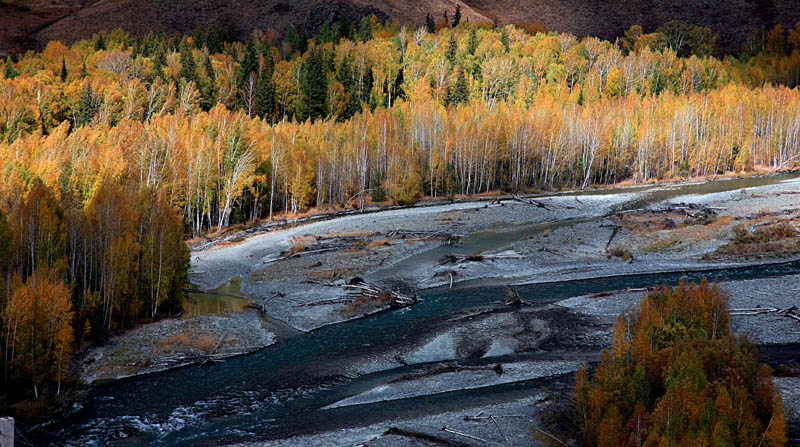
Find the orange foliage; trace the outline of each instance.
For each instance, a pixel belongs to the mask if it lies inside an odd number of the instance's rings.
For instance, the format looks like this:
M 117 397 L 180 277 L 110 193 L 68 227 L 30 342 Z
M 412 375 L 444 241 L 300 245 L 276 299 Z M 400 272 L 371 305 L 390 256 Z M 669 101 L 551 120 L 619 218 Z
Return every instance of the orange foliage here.
M 619 319 L 614 328 L 613 354 L 605 349 L 594 377 L 590 382 L 583 368 L 577 373 L 573 393 L 576 425 L 586 444 L 594 446 L 751 446 L 758 445 L 783 446 L 786 442 L 786 422 L 780 397 L 774 388 L 769 368 L 759 364 L 754 350 L 747 342 L 738 340 L 730 331 L 728 304 L 719 289 L 704 281 L 699 284 L 681 284 L 675 288 L 659 289 L 643 299 L 638 311 L 627 320 Z

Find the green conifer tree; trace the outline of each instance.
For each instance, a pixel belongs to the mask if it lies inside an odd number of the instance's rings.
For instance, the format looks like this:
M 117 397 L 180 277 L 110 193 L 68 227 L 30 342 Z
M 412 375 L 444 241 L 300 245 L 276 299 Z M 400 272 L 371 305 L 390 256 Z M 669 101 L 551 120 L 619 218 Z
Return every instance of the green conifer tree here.
M 352 25 L 350 17 L 346 14 L 342 15 L 337 23 L 336 29 L 336 33 L 337 40 L 340 38 L 351 39 Z
M 474 55 L 477 48 L 479 44 L 479 41 L 477 36 L 477 32 L 475 28 L 472 28 L 468 36 L 467 45 L 467 50 L 470 55 Z
M 60 73 L 60 78 L 62 82 L 65 82 L 68 76 L 68 73 L 64 58 L 62 56 L 62 65 Z
M 94 91 L 89 82 L 86 82 L 81 92 L 76 112 L 74 114 L 74 123 L 75 127 L 79 127 L 90 122 L 92 120 L 99 110 L 100 104 L 100 100 Z
M 10 57 L 7 57 L 5 62 L 4 73 L 4 77 L 7 79 L 14 79 L 18 74 L 18 72 L 15 67 L 13 62 Z
M 506 27 L 502 27 L 501 30 L 501 43 L 502 43 L 507 53 L 510 49 L 510 41 Z
M 273 80 L 274 66 L 274 60 L 270 51 L 265 57 L 263 65 L 259 73 L 256 98 L 256 114 L 269 122 L 273 122 L 273 115 L 275 107 L 275 89 Z
M 240 63 L 237 75 L 237 88 L 242 89 L 248 81 L 251 73 L 258 73 L 258 58 L 254 42 L 250 41 L 247 46 L 245 53 Z
M 425 26 L 428 33 L 435 33 L 436 29 L 436 26 L 434 21 L 429 12 L 426 16 Z
M 461 20 L 461 10 L 460 5 L 456 5 L 456 9 L 454 15 L 452 25 L 453 27 L 457 27 L 459 24 Z
M 358 37 L 363 42 L 367 42 L 372 39 L 372 26 L 371 22 L 370 17 L 366 16 L 361 19 L 359 28 Z
M 181 68 L 178 76 L 188 82 L 195 82 L 197 85 L 198 80 L 195 61 L 192 53 L 192 49 L 188 45 L 184 44 L 180 50 Z
M 460 65 L 457 69 L 456 80 L 450 87 L 448 91 L 448 103 L 454 105 L 468 102 L 469 97 L 469 93 L 464 70 Z
M 334 35 L 333 31 L 330 26 L 330 25 L 326 20 L 321 27 L 319 32 L 318 39 L 321 43 L 334 42 Z
M 457 49 L 458 45 L 455 34 L 455 32 L 451 32 L 450 35 L 448 45 L 446 52 L 446 58 L 451 64 L 455 64 L 456 62 Z
M 324 57 L 319 49 L 312 50 L 303 64 L 301 77 L 300 94 L 296 109 L 296 116 L 299 121 L 305 121 L 306 119 L 317 120 L 325 117 L 328 111 L 327 102 L 327 92 L 328 84 L 326 75 L 324 71 Z
M 154 81 L 155 78 L 159 78 L 165 79 L 165 75 L 163 71 L 163 67 L 166 63 L 166 59 L 164 50 L 163 46 L 159 46 L 155 51 L 153 62 L 153 68 L 152 77 Z
M 214 106 L 217 102 L 216 74 L 212 65 L 210 57 L 206 57 L 204 65 L 207 77 L 206 83 L 203 87 L 203 100 L 202 105 L 205 110 L 208 110 Z
M 95 48 L 96 51 L 105 50 L 107 46 L 105 37 L 103 33 L 99 31 L 96 35 L 96 36 L 94 44 Z

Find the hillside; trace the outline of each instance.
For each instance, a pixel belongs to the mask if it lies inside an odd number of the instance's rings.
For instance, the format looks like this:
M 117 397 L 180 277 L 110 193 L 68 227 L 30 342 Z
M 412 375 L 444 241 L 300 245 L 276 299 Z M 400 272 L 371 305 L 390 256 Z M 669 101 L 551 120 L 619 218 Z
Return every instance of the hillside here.
M 0 8 L 0 51 L 16 51 L 43 46 L 48 40 L 60 40 L 67 43 L 90 36 L 95 32 L 117 27 L 136 33 L 159 30 L 177 33 L 189 33 L 198 25 L 234 26 L 242 38 L 252 29 L 273 27 L 281 33 L 293 23 L 305 28 L 311 33 L 323 22 L 346 14 L 355 19 L 372 13 L 382 19 L 393 18 L 404 23 L 422 23 L 428 12 L 439 20 L 447 9 L 451 17 L 456 4 L 461 4 L 463 17 L 473 21 L 496 21 L 502 23 L 525 23 L 540 22 L 546 29 L 613 40 L 634 24 L 642 25 L 647 32 L 673 19 L 710 27 L 720 38 L 718 48 L 724 51 L 738 51 L 746 35 L 755 28 L 781 23 L 785 28 L 800 20 L 795 0 L 733 0 L 726 2 L 683 0 L 576 0 L 433 0 L 425 2 L 413 2 L 405 0 L 336 0 L 332 1 L 310 0 L 207 0 L 200 2 L 185 0 L 100 0 L 93 3 L 79 0 L 62 0 L 50 2 L 35 0 L 16 0 L 18 4 L 9 4 L 12 0 L 7 0 Z

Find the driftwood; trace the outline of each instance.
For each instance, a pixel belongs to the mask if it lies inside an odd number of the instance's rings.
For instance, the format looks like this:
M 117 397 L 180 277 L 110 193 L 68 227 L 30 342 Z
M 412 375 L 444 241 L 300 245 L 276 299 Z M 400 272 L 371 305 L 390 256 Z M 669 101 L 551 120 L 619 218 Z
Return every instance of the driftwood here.
M 706 225 L 714 221 L 718 214 L 714 208 L 692 203 L 677 203 L 661 208 L 644 208 L 620 211 L 612 215 L 621 216 L 633 214 L 640 215 L 649 215 L 676 214 L 685 216 L 685 223 L 689 225 Z M 673 228 L 677 225 L 670 218 L 665 218 L 665 226 L 668 228 Z
M 458 442 L 436 436 L 426 433 L 404 429 L 396 427 L 390 427 L 383 435 L 392 435 L 405 437 L 411 439 L 422 441 L 445 447 L 473 447 L 472 444 L 468 444 L 463 442 Z
M 432 277 L 431 279 L 444 276 L 448 276 L 449 278 L 449 288 L 452 288 L 454 284 L 454 278 L 459 275 L 458 271 L 454 270 L 443 270 L 445 271 L 440 271 L 435 273 Z
M 372 301 L 386 302 L 389 307 L 394 309 L 407 307 L 420 302 L 416 293 L 406 293 L 366 282 L 362 279 L 357 277 L 352 279 L 348 283 L 342 284 L 325 283 L 318 281 L 307 281 L 310 283 L 322 285 L 330 287 L 341 287 L 347 289 L 346 297 L 327 299 L 296 305 L 296 307 L 309 307 L 338 304 L 348 304 L 353 302 L 357 299 L 366 298 Z
M 513 193 L 512 197 L 515 201 L 526 204 L 534 205 L 540 208 L 542 208 L 549 211 L 550 209 L 547 205 L 540 201 L 535 200 L 530 198 L 524 199 L 519 196 Z
M 440 265 L 454 265 L 472 262 L 482 262 L 488 260 L 511 259 L 520 259 L 524 257 L 518 254 L 497 253 L 499 254 L 479 255 L 456 255 L 452 254 L 444 256 L 438 261 Z
M 464 432 L 449 428 L 445 426 L 442 429 L 443 431 L 474 440 L 488 444 L 491 443 L 496 443 Z
M 441 240 L 444 245 L 459 245 L 463 236 L 440 231 L 427 231 L 393 230 L 385 232 L 375 232 L 371 234 L 359 235 L 327 236 L 318 236 L 309 242 L 309 246 L 303 248 L 297 252 L 289 251 L 281 253 L 281 256 L 263 261 L 266 264 L 283 261 L 294 258 L 335 251 L 354 250 L 361 250 L 367 247 L 370 242 L 380 239 L 397 240 Z
M 777 315 L 781 315 L 795 320 L 800 321 L 800 315 L 796 306 L 792 306 L 787 308 L 765 307 L 758 306 L 754 308 L 749 308 L 731 309 L 730 314 L 732 316 L 748 316 L 768 314 L 773 313 Z
M 526 415 L 518 414 L 506 414 L 483 416 L 483 412 L 481 412 L 474 416 L 465 416 L 464 421 L 478 422 L 482 422 L 490 419 L 497 418 L 524 418 Z
M 615 225 L 611 234 L 605 247 L 607 251 L 611 243 L 615 237 L 618 233 L 621 227 Z
M 208 362 L 209 361 L 215 361 L 213 357 L 216 352 L 221 346 L 223 342 L 227 339 L 227 334 L 223 334 L 220 338 L 215 346 L 209 354 L 207 354 L 200 364 L 202 365 Z
M 568 446 L 565 442 L 561 440 L 552 434 L 546 431 L 539 427 L 534 427 L 534 429 L 538 431 L 544 435 L 555 441 L 561 445 Z
M 524 305 L 532 307 L 532 305 L 528 302 L 523 300 L 517 291 L 507 287 L 507 291 L 506 295 L 509 297 L 503 302 L 507 305 L 511 306 L 520 307 Z

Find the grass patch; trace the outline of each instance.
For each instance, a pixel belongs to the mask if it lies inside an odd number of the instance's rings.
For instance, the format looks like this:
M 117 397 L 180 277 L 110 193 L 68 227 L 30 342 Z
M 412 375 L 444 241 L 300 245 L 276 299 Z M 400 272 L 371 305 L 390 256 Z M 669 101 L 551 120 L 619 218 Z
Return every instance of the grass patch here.
M 661 252 L 675 248 L 681 245 L 683 241 L 678 238 L 667 238 L 663 239 L 659 239 L 646 246 L 642 248 L 642 252 L 647 253 L 656 253 Z
M 790 256 L 800 254 L 800 234 L 793 224 L 785 219 L 772 224 L 757 227 L 752 229 L 742 224 L 733 227 L 733 237 L 731 241 L 720 247 L 712 253 L 705 255 L 703 259 L 740 258 L 768 258 Z
M 388 291 L 378 295 L 377 297 L 360 296 L 356 298 L 351 302 L 344 306 L 340 311 L 343 316 L 350 318 L 359 315 L 363 315 L 388 306 L 391 302 L 391 296 Z

